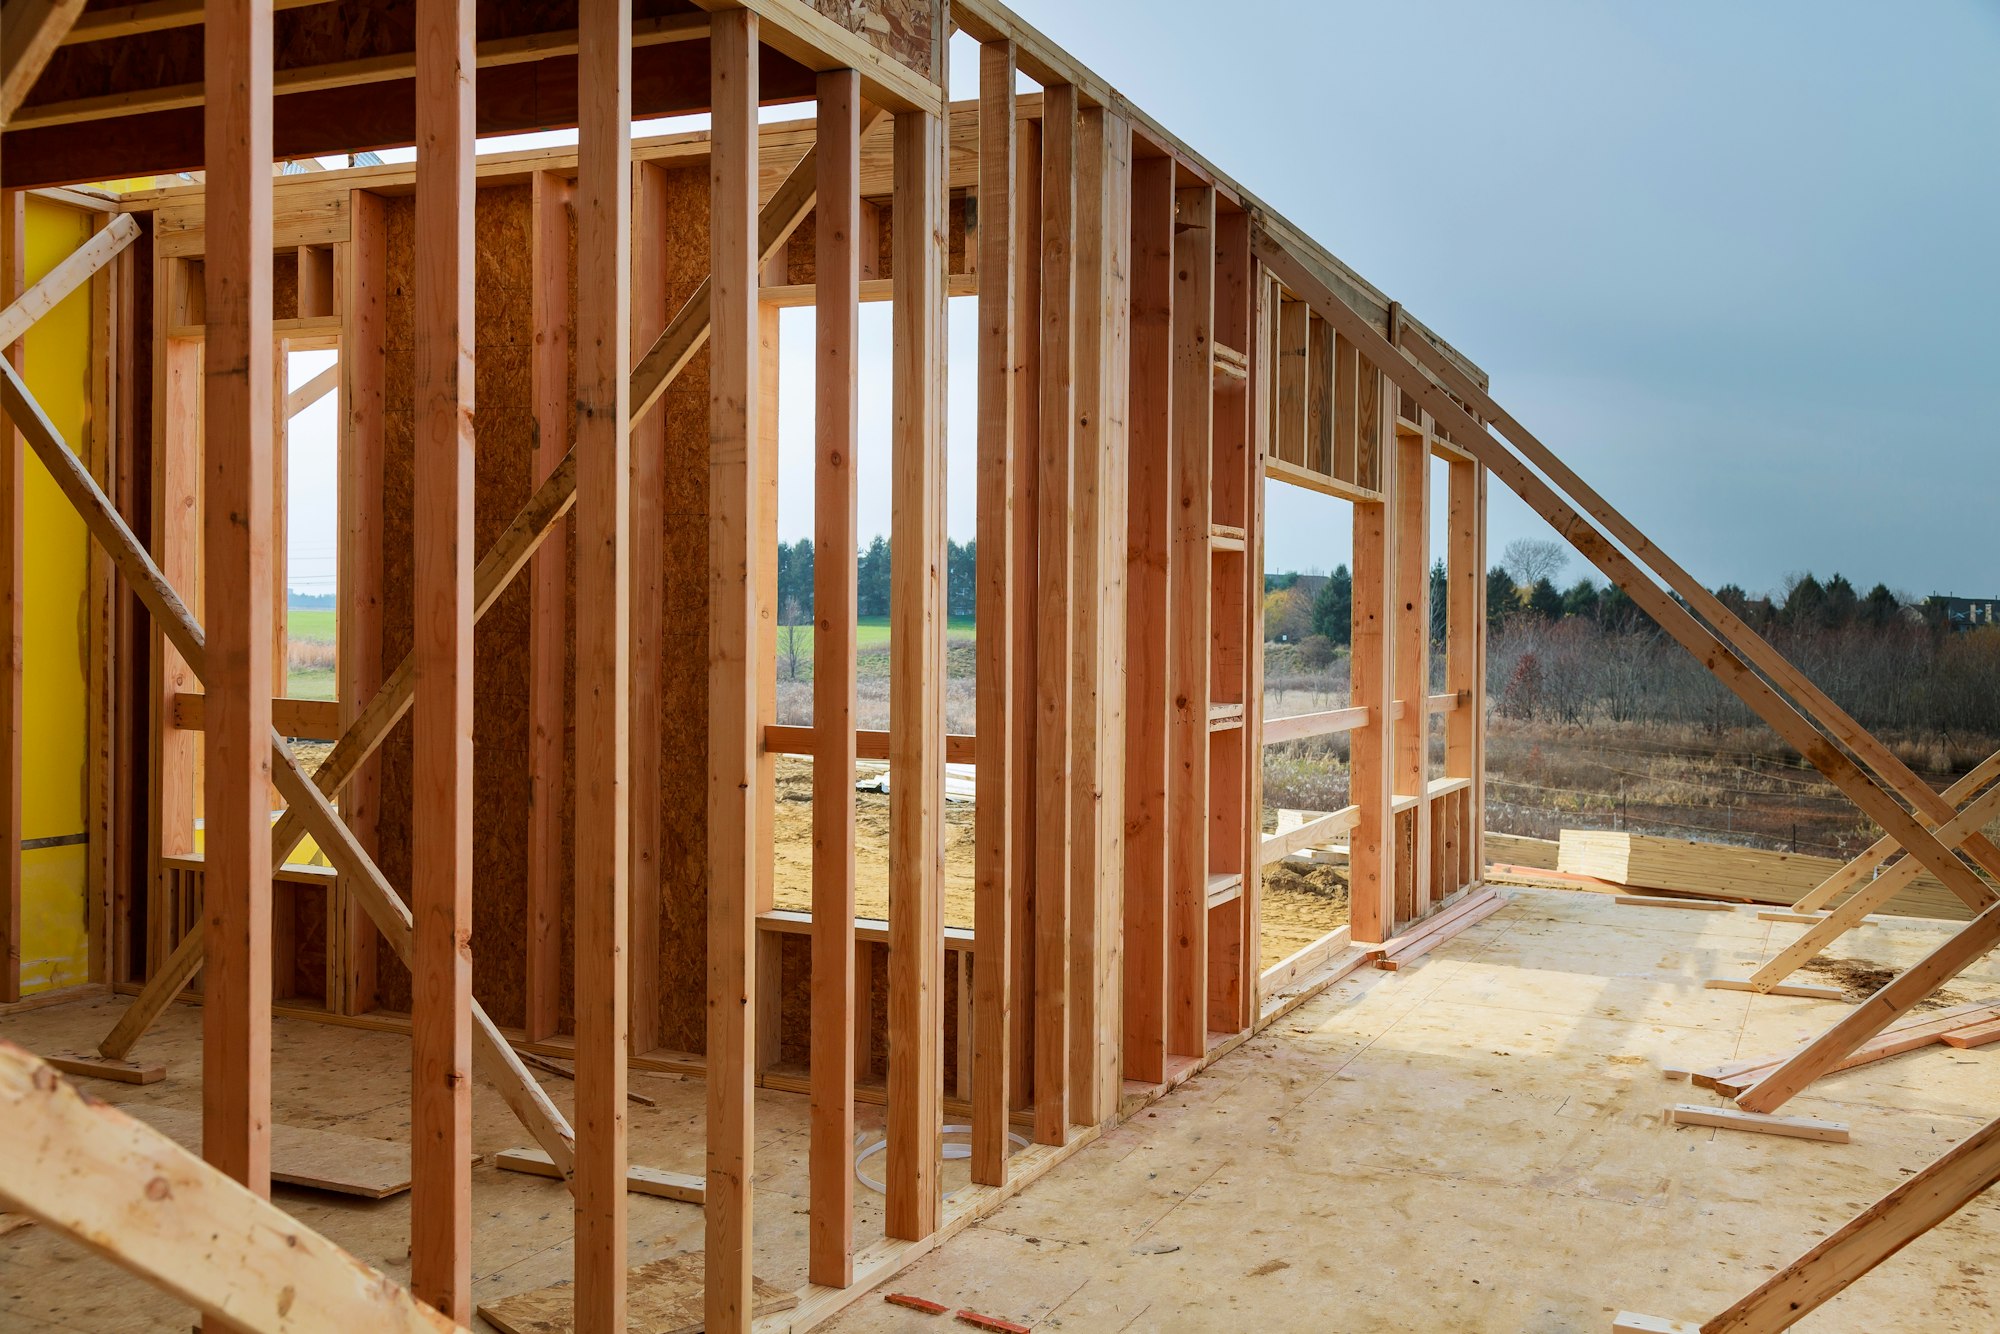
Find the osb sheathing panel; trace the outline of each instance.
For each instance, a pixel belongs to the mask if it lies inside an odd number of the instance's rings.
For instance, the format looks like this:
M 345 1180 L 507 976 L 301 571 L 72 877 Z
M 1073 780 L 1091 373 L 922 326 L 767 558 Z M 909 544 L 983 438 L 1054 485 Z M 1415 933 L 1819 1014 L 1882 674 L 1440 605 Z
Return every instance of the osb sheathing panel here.
M 665 413 L 665 460 L 661 514 L 662 531 L 661 736 L 660 876 L 660 1033 L 664 1047 L 693 1052 L 704 1052 L 707 906 L 707 764 L 709 353 L 705 346 L 666 392 L 657 410 Z M 709 274 L 708 184 L 706 165 L 664 170 L 666 309 L 675 311 Z
M 946 32 L 943 0 L 811 0 L 813 8 L 865 39 L 873 47 L 934 81 L 942 81 L 943 36 Z
M 498 1024 L 523 1024 L 528 807 L 528 584 L 518 580 L 479 621 L 474 646 L 473 956 L 475 993 Z M 530 192 L 524 184 L 480 188 L 475 213 L 475 485 L 474 552 L 484 552 L 529 497 L 535 431 L 529 369 L 534 336 L 528 297 L 532 262 Z M 387 200 L 386 237 L 389 286 L 385 307 L 385 407 L 383 539 L 383 669 L 390 672 L 411 648 L 413 429 L 413 198 Z M 379 862 L 393 885 L 410 886 L 411 748 L 407 724 L 383 747 Z M 398 960 L 384 952 L 378 991 L 381 1007 L 408 1010 L 410 979 Z

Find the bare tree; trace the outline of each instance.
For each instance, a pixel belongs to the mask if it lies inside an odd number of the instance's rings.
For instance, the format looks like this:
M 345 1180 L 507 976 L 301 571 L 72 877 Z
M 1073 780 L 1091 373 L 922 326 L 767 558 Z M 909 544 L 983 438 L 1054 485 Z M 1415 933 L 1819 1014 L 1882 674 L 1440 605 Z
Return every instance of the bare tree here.
M 1515 580 L 1517 586 L 1531 588 L 1543 579 L 1554 581 L 1568 563 L 1568 550 L 1564 544 L 1555 540 L 1520 538 L 1510 542 L 1503 551 L 1501 564 Z
M 793 597 L 785 599 L 781 613 L 780 657 L 785 667 L 787 680 L 798 680 L 801 648 L 810 652 L 810 636 L 801 636 L 802 623 L 803 619 L 797 598 Z

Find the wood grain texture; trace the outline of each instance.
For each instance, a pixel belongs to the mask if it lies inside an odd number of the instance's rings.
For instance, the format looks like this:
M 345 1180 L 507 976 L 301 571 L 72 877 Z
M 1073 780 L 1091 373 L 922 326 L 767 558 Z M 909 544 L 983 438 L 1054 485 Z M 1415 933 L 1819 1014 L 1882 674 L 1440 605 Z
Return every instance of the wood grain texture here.
M 202 403 L 202 586 L 206 591 L 207 727 L 205 735 L 204 856 L 203 1150 L 209 1162 L 259 1196 L 269 1193 L 271 910 L 269 791 L 273 552 L 271 547 L 272 401 L 270 125 L 271 19 L 269 0 L 227 0 L 209 7 L 204 28 L 204 56 L 209 102 L 205 128 L 209 203 Z
M 890 664 L 889 1041 L 885 1230 L 889 1237 L 918 1241 L 937 1229 L 942 1210 L 944 753 L 945 453 L 943 410 L 944 314 L 944 201 L 941 122 L 923 111 L 901 112 L 895 117 L 895 188 L 892 205 L 894 298 L 891 444 L 892 548 L 905 554 L 892 563 Z
M 756 814 L 750 801 L 758 765 L 756 579 L 759 551 L 753 539 L 758 440 L 755 401 L 759 386 L 757 199 L 758 19 L 745 11 L 716 14 L 711 27 L 712 145 L 710 164 L 711 319 L 709 404 L 708 797 L 707 1081 L 706 1320 L 710 1330 L 746 1328 L 752 1307 L 750 1260 L 754 1117 Z
M 814 1283 L 845 1288 L 853 1279 L 855 1017 L 856 1013 L 854 735 L 856 701 L 857 507 L 859 284 L 859 192 L 860 86 L 853 71 L 834 71 L 819 76 L 814 268 L 816 289 L 813 716 L 814 733 L 810 1058 L 811 1100 L 808 1274 Z
M 1429 711 L 1417 703 L 1428 697 L 1430 664 L 1430 455 L 1424 435 L 1397 430 L 1392 443 L 1395 474 L 1392 522 L 1395 526 L 1394 599 L 1391 632 L 1395 638 L 1393 674 L 1396 698 L 1404 703 L 1403 715 L 1394 724 L 1394 790 L 1401 795 L 1425 795 L 1430 774 Z M 1427 799 L 1418 803 L 1411 812 L 1409 896 L 1407 903 L 1399 890 L 1398 923 L 1426 914 L 1434 898 L 1430 859 L 1432 807 Z

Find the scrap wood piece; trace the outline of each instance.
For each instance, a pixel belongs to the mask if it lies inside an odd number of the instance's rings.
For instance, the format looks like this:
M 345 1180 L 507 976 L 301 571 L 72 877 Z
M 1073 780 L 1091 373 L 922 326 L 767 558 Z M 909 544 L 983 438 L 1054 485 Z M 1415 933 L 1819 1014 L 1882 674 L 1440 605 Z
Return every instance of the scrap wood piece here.
M 1783 910 L 1765 910 L 1757 913 L 1757 918 L 1764 921 L 1781 922 L 1809 925 L 1815 925 L 1826 919 L 1827 913 L 1802 912 Z
M 1839 1293 L 1903 1247 L 1930 1231 L 2000 1180 L 2000 1119 L 1984 1125 L 1829 1235 L 1754 1290 L 1700 1327 L 1704 1334 L 1748 1334 L 1785 1329 Z
M 2000 1002 L 1988 1000 L 1960 1005 L 1919 1020 L 1908 1021 L 1877 1034 L 1832 1068 L 1828 1073 L 1851 1069 L 1942 1041 L 1944 1035 L 2000 1019 Z M 1768 1073 L 1789 1060 L 1794 1053 L 1785 1053 L 1751 1060 L 1731 1062 L 1695 1073 L 1694 1083 L 1733 1098 L 1754 1085 Z
M 314 1327 L 385 1334 L 437 1334 L 458 1328 L 391 1280 L 117 1106 L 89 1100 L 32 1053 L 0 1040 L 0 1120 L 14 1143 L 35 1145 L 37 1151 L 0 1153 L 0 1203 L 26 1212 L 163 1291 L 236 1329 L 272 1331 L 301 1329 L 305 1313 Z
M 1704 981 L 1705 988 L 1756 993 L 1784 997 L 1846 1001 L 1850 998 L 1842 989 L 1807 985 L 1774 984 L 1766 988 L 1759 988 L 1751 979 L 1725 978 L 1711 978 Z
M 1371 952 L 1371 960 L 1378 968 L 1393 971 L 1423 955 L 1506 905 L 1508 900 L 1490 888 L 1479 894 L 1474 895 L 1432 918 L 1421 922 L 1403 935 L 1393 938 Z
M 1959 1050 L 1974 1049 L 2000 1040 L 2000 1017 L 1961 1028 L 1941 1035 L 1941 1041 L 1946 1045 Z
M 636 1164 L 627 1164 L 627 1188 L 629 1192 L 700 1205 L 705 1203 L 705 1178 Z M 514 1148 L 495 1154 L 494 1164 L 502 1170 L 560 1180 L 561 1174 L 546 1153 L 536 1149 Z
M 385 1199 L 411 1189 L 410 1151 L 407 1144 L 345 1133 L 275 1123 L 271 1124 L 271 1176 L 272 1182 L 370 1199 Z M 133 1115 L 194 1153 L 200 1151 L 202 1119 L 200 1112 L 148 1104 L 125 1104 Z
M 1674 1320 L 1635 1312 L 1621 1312 L 1614 1318 L 1613 1334 L 1701 1334 L 1700 1323 Z
M 44 1057 L 47 1063 L 66 1074 L 95 1078 L 136 1085 L 149 1085 L 165 1079 L 165 1065 L 158 1062 L 135 1062 L 76 1052 L 59 1052 Z
M 1030 1326 L 961 1308 L 954 1316 L 958 1321 L 980 1328 L 995 1331 L 999 1334 L 1030 1334 Z
M 1703 911 L 1733 911 L 1737 904 L 1716 900 L 1620 894 L 1615 897 L 1615 903 L 1631 906 L 1661 907 Z
M 892 1292 L 884 1295 L 884 1301 L 928 1314 L 942 1314 L 950 1311 L 948 1305 L 909 1294 Z
M 705 1257 L 700 1251 L 664 1257 L 626 1270 L 627 1328 L 653 1334 L 699 1334 L 705 1324 L 704 1293 Z M 573 1334 L 576 1328 L 570 1279 L 479 1305 L 477 1313 L 504 1334 Z M 791 1309 L 798 1304 L 798 1295 L 753 1275 L 751 1320 Z
M 1850 1128 L 1844 1123 L 1821 1121 L 1809 1118 L 1757 1114 L 1730 1107 L 1720 1108 L 1681 1104 L 1667 1108 L 1666 1119 L 1669 1124 L 1740 1130 L 1834 1143 L 1850 1143 Z

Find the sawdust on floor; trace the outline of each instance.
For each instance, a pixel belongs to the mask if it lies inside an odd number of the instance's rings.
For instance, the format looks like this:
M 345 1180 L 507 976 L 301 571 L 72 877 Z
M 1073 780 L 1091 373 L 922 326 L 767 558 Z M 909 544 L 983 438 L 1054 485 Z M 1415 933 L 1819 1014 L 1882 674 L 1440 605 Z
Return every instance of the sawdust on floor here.
M 1828 980 L 1841 988 L 1850 1000 L 1864 1000 L 1899 975 L 1899 969 L 1860 959 L 1817 957 L 1804 964 L 1802 970 Z M 1941 989 L 1913 1007 L 1920 1011 L 1937 1010 L 1964 1003 L 1964 998 L 1946 989 Z

